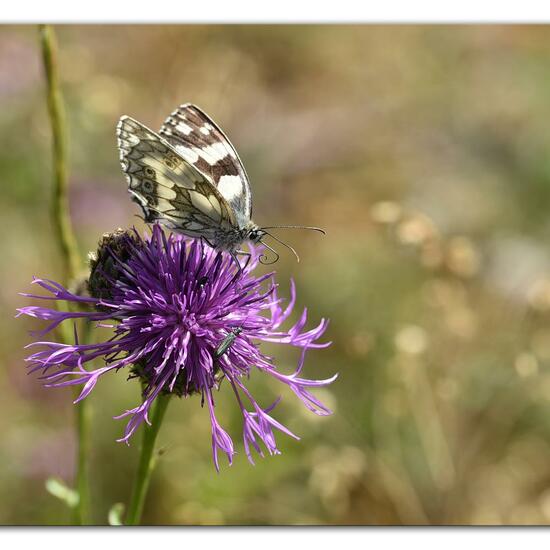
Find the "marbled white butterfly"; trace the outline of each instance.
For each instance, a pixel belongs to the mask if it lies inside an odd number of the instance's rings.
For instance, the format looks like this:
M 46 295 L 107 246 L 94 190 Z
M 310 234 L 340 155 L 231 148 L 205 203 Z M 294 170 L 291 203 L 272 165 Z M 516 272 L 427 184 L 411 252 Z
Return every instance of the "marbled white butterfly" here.
M 275 254 L 277 260 L 278 254 L 261 239 L 267 234 L 290 249 L 300 259 L 293 248 L 267 232 L 268 228 L 302 228 L 325 232 L 318 228 L 298 226 L 280 226 L 260 227 L 251 220 L 252 201 L 249 179 L 235 149 L 217 124 L 194 104 L 184 104 L 174 111 L 166 120 L 157 134 L 129 116 L 122 116 L 116 129 L 121 162 L 133 200 L 141 206 L 146 223 L 159 222 L 173 230 L 191 237 L 203 238 L 213 248 L 228 251 L 236 262 L 236 253 L 248 254 L 239 250 L 244 241 L 260 242 Z

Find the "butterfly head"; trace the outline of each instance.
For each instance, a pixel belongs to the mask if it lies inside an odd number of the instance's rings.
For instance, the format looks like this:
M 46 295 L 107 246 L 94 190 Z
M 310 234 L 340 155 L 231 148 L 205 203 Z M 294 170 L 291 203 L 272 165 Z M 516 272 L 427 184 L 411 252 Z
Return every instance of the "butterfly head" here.
M 254 224 L 248 230 L 246 239 L 255 244 L 260 243 L 261 243 L 261 239 L 268 233 L 266 231 L 260 228 Z
M 254 244 L 260 244 L 271 251 L 274 255 L 274 259 L 268 261 L 267 255 L 263 254 L 260 257 L 260 263 L 268 265 L 276 262 L 279 258 L 279 254 L 262 240 L 265 236 L 270 234 L 262 228 L 261 228 L 251 221 L 250 222 L 243 232 L 242 235 L 243 240 L 249 241 Z

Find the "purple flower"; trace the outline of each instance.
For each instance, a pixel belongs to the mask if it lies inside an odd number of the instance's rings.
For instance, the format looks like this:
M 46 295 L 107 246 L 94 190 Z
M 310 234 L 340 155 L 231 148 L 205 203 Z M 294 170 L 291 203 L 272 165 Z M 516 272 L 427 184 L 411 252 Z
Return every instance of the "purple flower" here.
M 262 457 L 261 441 L 270 454 L 279 454 L 273 430 L 279 430 L 294 438 L 300 439 L 272 417 L 271 413 L 278 401 L 266 408 L 261 408 L 244 384 L 254 368 L 275 378 L 290 388 L 309 410 L 319 415 L 328 415 L 332 412 L 310 393 L 310 388 L 329 384 L 337 377 L 318 381 L 300 377 L 307 348 L 326 348 L 330 343 L 317 343 L 329 323 L 323 318 L 317 327 L 306 331 L 307 309 L 288 331 L 279 329 L 292 312 L 296 298 L 294 285 L 291 280 L 291 299 L 286 308 L 282 308 L 273 273 L 257 277 L 252 274 L 259 261 L 259 252 L 252 247 L 249 262 L 239 270 L 228 254 L 213 250 L 197 240 L 188 240 L 174 233 L 167 236 L 159 226 L 153 226 L 152 235 L 144 239 L 136 232 L 119 232 L 105 237 L 92 261 L 88 287 L 90 296 L 76 295 L 55 282 L 39 279 L 32 281 L 49 292 L 48 296 L 23 295 L 38 299 L 65 301 L 74 305 L 67 311 L 35 306 L 20 308 L 18 313 L 49 321 L 48 326 L 38 334 L 45 335 L 64 321 L 81 318 L 96 322 L 97 327 L 110 329 L 109 337 L 98 343 L 79 343 L 75 333 L 75 344 L 42 341 L 29 344 L 39 349 L 27 358 L 30 372 L 40 371 L 47 387 L 82 385 L 82 390 L 75 403 L 86 397 L 104 373 L 128 366 L 131 377 L 140 377 L 144 387 L 142 404 L 115 418 L 130 417 L 122 441 L 127 441 L 143 421 L 149 423 L 148 412 L 156 397 L 163 391 L 183 396 L 199 393 L 208 407 L 212 429 L 212 447 L 215 466 L 219 470 L 218 451 L 225 452 L 231 465 L 234 452 L 233 441 L 220 424 L 215 414 L 214 389 L 218 389 L 222 379 L 226 377 L 242 412 L 244 448 L 252 464 L 251 446 Z M 272 359 L 263 354 L 255 341 L 288 344 L 302 350 L 297 369 L 291 374 L 282 374 L 275 366 Z M 89 362 L 101 356 L 106 364 L 98 369 L 87 369 Z

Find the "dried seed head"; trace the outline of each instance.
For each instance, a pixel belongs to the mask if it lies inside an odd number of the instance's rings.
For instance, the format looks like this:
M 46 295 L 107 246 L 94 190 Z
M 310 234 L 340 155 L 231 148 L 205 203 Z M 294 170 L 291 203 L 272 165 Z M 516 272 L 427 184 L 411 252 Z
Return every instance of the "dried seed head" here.
M 142 241 L 138 238 L 134 232 L 119 229 L 114 232 L 104 234 L 101 241 L 99 242 L 97 252 L 89 254 L 90 268 L 90 273 L 87 285 L 91 296 L 100 300 L 111 299 L 112 297 L 111 291 L 113 283 L 121 279 L 128 269 L 126 262 L 136 251 L 143 247 Z

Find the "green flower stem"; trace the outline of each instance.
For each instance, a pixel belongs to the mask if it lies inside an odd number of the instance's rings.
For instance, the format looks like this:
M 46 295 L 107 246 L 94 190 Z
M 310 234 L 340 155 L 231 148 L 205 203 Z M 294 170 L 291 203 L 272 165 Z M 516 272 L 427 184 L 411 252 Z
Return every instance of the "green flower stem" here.
M 150 425 L 144 423 L 142 429 L 142 440 L 138 468 L 135 480 L 126 520 L 126 525 L 139 525 L 152 472 L 154 468 L 155 464 L 154 448 L 156 439 L 166 411 L 170 398 L 170 394 L 160 394 L 155 401 Z
M 86 399 L 75 405 L 75 422 L 78 439 L 77 456 L 77 466 L 76 473 L 75 488 L 79 496 L 78 504 L 73 510 L 72 519 L 72 523 L 76 525 L 85 525 L 87 521 L 89 509 L 89 480 L 88 463 L 90 454 L 89 419 L 89 410 Z M 75 399 L 79 392 L 75 389 Z
M 48 25 L 40 25 L 40 32 L 44 67 L 47 81 L 47 98 L 53 142 L 54 181 L 51 207 L 52 211 L 52 219 L 57 240 L 60 246 L 62 259 L 64 266 L 66 282 L 75 279 L 79 272 L 80 266 L 80 258 L 75 237 L 73 232 L 69 213 L 67 192 L 68 184 L 67 153 L 67 129 L 61 91 L 59 84 L 57 52 L 57 45 L 53 28 Z
M 59 245 L 64 272 L 64 281 L 66 285 L 75 280 L 79 273 L 80 265 L 80 257 L 70 218 L 67 191 L 68 186 L 67 149 L 67 129 L 59 81 L 56 38 L 53 28 L 48 25 L 39 25 L 43 62 L 47 85 L 47 101 L 52 133 L 54 177 L 53 182 L 51 208 L 51 217 L 56 239 Z M 79 496 L 78 502 L 73 511 L 73 523 L 80 525 L 86 523 L 88 504 L 88 471 L 87 467 L 88 455 L 88 416 L 86 402 L 82 401 L 75 408 L 75 420 L 78 440 L 76 486 Z M 62 332 L 63 342 L 72 344 L 70 331 L 66 330 Z

